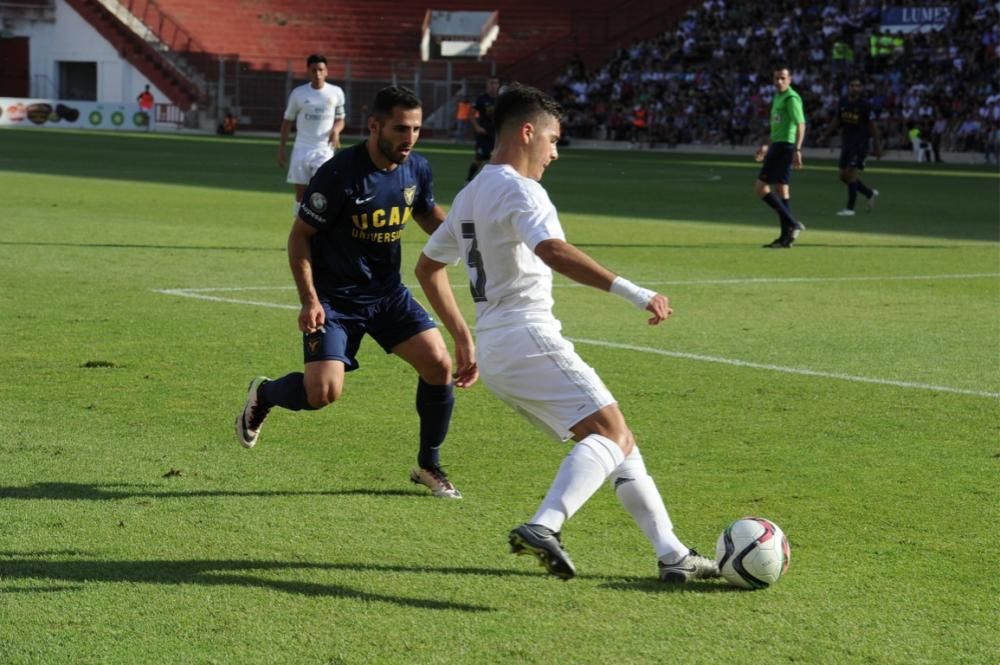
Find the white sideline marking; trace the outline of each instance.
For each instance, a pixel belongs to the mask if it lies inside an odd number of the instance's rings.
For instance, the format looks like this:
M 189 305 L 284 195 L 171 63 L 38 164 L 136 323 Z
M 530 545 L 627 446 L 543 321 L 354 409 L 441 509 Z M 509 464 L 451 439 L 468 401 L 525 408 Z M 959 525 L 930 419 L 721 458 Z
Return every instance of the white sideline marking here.
M 648 353 L 670 357 L 759 369 L 816 377 L 829 378 L 854 382 L 875 384 L 983 397 L 1000 398 L 1000 393 L 957 388 L 912 382 L 900 381 L 805 369 L 745 361 L 734 359 L 666 350 L 619 343 L 578 338 L 566 338 L 575 343 L 584 344 Z
M 913 281 L 971 279 L 1000 277 L 1000 273 L 972 273 L 965 274 L 921 275 L 883 276 L 827 277 L 796 277 L 754 278 L 651 281 L 642 280 L 642 284 L 658 286 L 667 285 L 706 285 L 719 284 L 724 285 L 790 283 L 848 282 L 891 281 Z M 584 286 L 576 283 L 555 286 Z
M 576 343 L 607 347 L 678 358 L 807 376 L 931 391 L 991 398 L 1000 398 L 1000 393 L 877 378 L 751 362 L 734 359 L 666 350 L 605 341 L 579 338 L 567 338 Z M 754 278 L 703 280 L 647 281 L 642 283 L 650 285 L 748 284 L 874 281 L 911 281 L 949 279 L 971 279 L 1000 277 L 1000 273 L 972 273 L 968 274 L 924 275 L 869 277 L 824 277 Z M 212 293 L 236 293 L 250 291 L 267 291 L 294 290 L 294 286 L 225 287 L 154 289 L 156 293 L 209 301 L 298 311 L 299 306 L 287 304 L 208 295 Z M 574 287 L 583 285 L 573 284 L 553 285 L 559 287 Z M 467 286 L 465 282 L 451 286 L 458 289 Z
M 229 298 L 207 295 L 203 292 L 222 291 L 271 290 L 281 290 L 287 287 L 234 287 L 232 288 L 212 288 L 190 289 L 154 289 L 155 292 L 163 294 L 209 301 L 258 306 L 262 307 L 297 310 L 299 306 L 271 302 Z

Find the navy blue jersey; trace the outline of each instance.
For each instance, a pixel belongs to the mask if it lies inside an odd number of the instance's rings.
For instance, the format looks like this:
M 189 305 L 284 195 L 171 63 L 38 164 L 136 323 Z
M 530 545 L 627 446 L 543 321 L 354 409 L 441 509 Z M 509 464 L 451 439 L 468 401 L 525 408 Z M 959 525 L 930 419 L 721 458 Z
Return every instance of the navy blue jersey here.
M 494 114 L 496 99 L 488 93 L 484 93 L 477 98 L 474 107 L 477 112 L 477 122 L 486 131 L 489 136 L 495 134 L 494 118 Z
M 391 293 L 401 284 L 400 270 L 401 254 L 400 240 L 405 227 L 415 213 L 423 213 L 435 208 L 431 168 L 424 157 L 412 151 L 404 163 L 389 171 L 380 170 L 371 160 L 364 142 L 340 152 L 320 167 L 304 193 L 298 217 L 318 231 L 312 238 L 311 251 L 314 284 L 321 300 L 363 305 L 370 304 Z
M 840 100 L 838 108 L 838 116 L 842 133 L 842 148 L 857 150 L 867 150 L 870 138 L 869 123 L 874 119 L 872 108 L 868 101 L 860 98 L 853 101 L 845 97 Z

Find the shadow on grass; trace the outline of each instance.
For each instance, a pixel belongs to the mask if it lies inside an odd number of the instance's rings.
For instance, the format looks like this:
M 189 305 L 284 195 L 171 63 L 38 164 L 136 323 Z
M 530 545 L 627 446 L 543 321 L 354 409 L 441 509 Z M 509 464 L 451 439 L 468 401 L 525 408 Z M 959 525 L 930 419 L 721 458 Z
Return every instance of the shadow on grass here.
M 657 579 L 642 577 L 644 578 L 621 579 L 601 584 L 600 587 L 620 591 L 637 591 L 649 593 L 727 593 L 744 591 L 719 580 L 700 580 L 689 582 L 685 584 L 662 584 Z
M 438 575 L 507 578 L 534 578 L 543 583 L 574 585 L 573 581 L 559 580 L 535 568 L 510 569 L 473 566 L 424 566 L 364 563 L 316 563 L 297 561 L 230 560 L 173 560 L 115 561 L 75 558 L 54 561 L 45 559 L 51 555 L 94 556 L 93 552 L 61 551 L 0 551 L 0 580 L 27 579 L 45 579 L 64 582 L 111 582 L 224 585 L 259 587 L 304 595 L 323 596 L 328 595 L 367 599 L 380 596 L 345 588 L 339 585 L 265 579 L 245 574 L 249 571 L 278 571 L 301 570 L 338 571 L 357 573 Z M 654 577 L 623 577 L 619 575 L 584 574 L 577 577 L 579 582 L 594 581 L 602 588 L 623 591 L 664 592 L 715 592 L 740 590 L 718 581 L 697 581 L 684 585 L 664 585 Z M 0 592 L 35 590 L 55 591 L 63 587 L 50 586 L 12 589 L 0 588 Z M 418 601 L 434 609 L 455 609 L 454 605 L 435 601 Z M 491 611 L 491 608 L 458 604 L 457 608 L 472 611 Z M 411 598 L 399 604 L 418 605 Z M 66 586 L 65 590 L 77 590 L 81 586 Z
M 343 585 L 268 578 L 264 575 L 268 572 L 299 570 L 364 570 L 371 567 L 365 565 L 329 564 L 289 561 L 223 560 L 148 560 L 144 561 L 70 560 L 53 561 L 27 558 L 8 560 L 0 559 L 0 579 L 6 581 L 22 579 L 43 580 L 73 584 L 65 587 L 53 585 L 34 588 L 21 587 L 13 589 L 0 588 L 0 593 L 11 592 L 79 590 L 92 583 L 112 583 L 249 587 L 307 596 L 344 598 L 391 604 L 425 610 L 448 610 L 477 613 L 495 611 L 491 607 L 427 598 L 416 598 L 363 591 Z M 385 566 L 375 568 L 384 571 L 450 572 L 445 570 Z
M 22 487 L 0 487 L 0 499 L 38 500 L 103 501 L 123 500 L 133 498 L 247 497 L 313 496 L 349 496 L 428 497 L 427 492 L 416 489 L 411 490 L 362 488 L 338 490 L 298 490 L 294 491 L 270 490 L 233 491 L 221 490 L 201 490 L 181 491 L 159 490 L 156 486 L 136 484 L 95 484 L 50 482 L 40 483 Z

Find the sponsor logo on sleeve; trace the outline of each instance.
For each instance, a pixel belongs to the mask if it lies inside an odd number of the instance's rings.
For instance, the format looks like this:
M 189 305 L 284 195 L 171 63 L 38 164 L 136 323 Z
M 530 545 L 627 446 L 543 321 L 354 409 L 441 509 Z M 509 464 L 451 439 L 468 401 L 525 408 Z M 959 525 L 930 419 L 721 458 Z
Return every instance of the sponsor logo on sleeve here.
M 321 213 L 325 211 L 327 206 L 327 201 L 324 195 L 318 192 L 314 192 L 310 197 L 309 202 L 310 206 L 317 212 Z

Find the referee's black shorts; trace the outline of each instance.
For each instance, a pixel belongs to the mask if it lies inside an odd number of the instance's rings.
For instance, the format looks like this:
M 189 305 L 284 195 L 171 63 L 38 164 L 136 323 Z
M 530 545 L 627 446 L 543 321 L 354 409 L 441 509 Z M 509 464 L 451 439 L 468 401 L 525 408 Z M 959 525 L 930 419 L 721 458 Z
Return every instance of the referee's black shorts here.
M 789 184 L 792 170 L 792 162 L 795 151 L 794 143 L 776 142 L 771 144 L 764 158 L 763 163 L 758 175 L 758 179 L 769 184 Z

